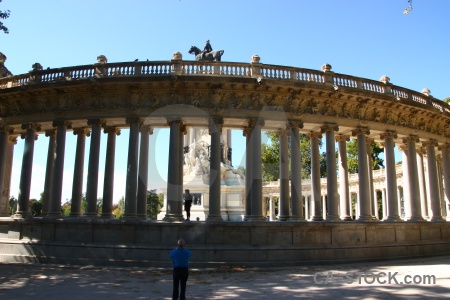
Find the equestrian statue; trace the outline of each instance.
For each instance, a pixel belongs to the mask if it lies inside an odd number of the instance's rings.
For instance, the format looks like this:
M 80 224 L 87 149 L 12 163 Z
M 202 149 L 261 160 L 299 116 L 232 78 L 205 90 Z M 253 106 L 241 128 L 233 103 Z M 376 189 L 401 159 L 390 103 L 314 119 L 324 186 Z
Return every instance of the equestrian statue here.
M 196 61 L 221 61 L 221 56 L 223 55 L 224 51 L 225 50 L 213 50 L 210 44 L 210 40 L 207 40 L 203 51 L 202 51 L 197 47 L 192 45 L 189 51 L 189 54 L 194 54 L 196 58 Z

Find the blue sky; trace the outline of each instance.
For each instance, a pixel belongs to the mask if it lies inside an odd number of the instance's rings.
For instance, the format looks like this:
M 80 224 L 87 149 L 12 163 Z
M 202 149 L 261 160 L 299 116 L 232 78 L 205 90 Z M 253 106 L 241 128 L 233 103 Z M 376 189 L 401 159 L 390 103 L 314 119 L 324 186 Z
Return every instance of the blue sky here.
M 4 0 L 0 5 L 1 10 L 10 9 L 11 17 L 3 22 L 10 29 L 10 35 L 0 34 L 0 49 L 8 58 L 5 64 L 13 74 L 27 73 L 35 62 L 51 68 L 90 64 L 95 63 L 98 55 L 105 54 L 110 62 L 141 60 L 170 60 L 174 51 L 181 51 L 184 60 L 194 59 L 187 52 L 192 44 L 203 48 L 206 39 L 210 39 L 213 48 L 226 50 L 222 61 L 249 62 L 252 54 L 259 54 L 262 63 L 316 69 L 329 62 L 335 72 L 377 80 L 383 75 L 389 75 L 393 84 L 419 91 L 426 87 L 430 89 L 433 96 L 439 99 L 450 97 L 450 29 L 450 0 L 412 0 L 413 11 L 407 15 L 401 14 L 408 5 L 407 0 L 342 0 L 242 1 L 232 0 L 222 1 L 168 0 L 160 1 L 142 0 L 118 1 L 88 0 L 68 1 Z M 152 186 L 163 185 L 167 170 L 167 130 L 157 130 L 150 139 L 153 146 L 150 152 Z M 48 139 L 41 135 L 36 144 L 31 198 L 38 198 L 43 189 Z M 127 129 L 117 139 L 115 201 L 124 195 L 125 176 L 126 152 L 128 141 Z M 67 137 L 63 194 L 63 201 L 71 198 L 72 173 L 74 157 L 75 139 L 70 132 Z M 22 156 L 23 140 L 19 140 L 15 151 L 12 189 L 11 194 L 17 197 Z M 238 146 L 243 141 L 242 132 L 235 130 L 233 134 L 233 160 L 235 164 L 243 163 L 244 153 Z M 106 135 L 102 135 L 100 170 L 104 170 Z M 102 196 L 103 176 L 101 172 L 99 183 L 99 197 Z

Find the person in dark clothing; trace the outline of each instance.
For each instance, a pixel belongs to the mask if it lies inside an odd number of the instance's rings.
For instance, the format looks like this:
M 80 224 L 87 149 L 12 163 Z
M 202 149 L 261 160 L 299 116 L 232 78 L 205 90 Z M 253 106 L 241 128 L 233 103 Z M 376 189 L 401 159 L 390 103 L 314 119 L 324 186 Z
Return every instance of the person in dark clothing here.
M 184 207 L 187 215 L 186 220 L 190 221 L 190 212 L 193 200 L 192 193 L 191 195 L 189 189 L 187 189 L 185 190 L 184 201 Z
M 181 300 L 186 299 L 185 294 L 186 290 L 186 286 L 189 274 L 189 260 L 192 256 L 192 252 L 185 248 L 185 242 L 182 238 L 177 241 L 177 248 L 176 248 L 170 252 L 170 258 L 172 259 L 173 275 L 173 292 L 172 299 L 177 300 L 179 296 Z M 179 291 L 179 285 L 181 288 Z
M 207 39 L 206 44 L 203 51 L 202 52 L 202 60 L 204 60 L 207 53 L 208 53 L 214 50 L 212 48 L 209 39 L 208 41 Z

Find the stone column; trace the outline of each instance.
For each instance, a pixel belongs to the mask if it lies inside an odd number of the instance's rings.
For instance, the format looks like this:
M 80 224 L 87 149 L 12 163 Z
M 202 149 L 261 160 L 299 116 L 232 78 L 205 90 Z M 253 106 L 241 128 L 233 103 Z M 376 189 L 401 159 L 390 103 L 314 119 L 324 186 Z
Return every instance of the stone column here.
M 408 137 L 403 139 L 403 141 L 407 146 L 407 157 L 408 171 L 409 185 L 409 201 L 411 209 L 411 216 L 407 221 L 424 221 L 421 215 L 421 204 L 420 195 L 418 174 L 417 163 L 416 142 L 420 141 L 416 135 L 411 135 Z
M 346 142 L 350 141 L 350 136 L 341 134 L 336 137 L 336 142 L 338 142 L 339 160 L 339 186 L 340 208 L 340 218 L 345 221 L 352 221 L 351 212 L 351 201 L 350 196 L 349 185 L 347 153 L 347 146 Z
M 56 127 L 56 135 L 55 158 L 53 167 L 52 178 L 52 184 L 50 200 L 49 211 L 47 215 L 50 216 L 61 217 L 61 208 L 62 188 L 63 184 L 64 164 L 65 149 L 66 133 L 66 128 L 71 128 L 71 123 L 67 121 L 60 120 L 53 122 L 53 127 Z
M 86 136 L 90 136 L 90 131 L 86 128 L 77 128 L 73 130 L 73 134 L 77 136 L 77 141 L 75 158 L 72 190 L 72 194 L 71 209 L 70 216 L 74 217 L 78 217 L 82 215 L 81 208 L 82 197 L 83 179 L 85 150 L 85 146 Z
M 309 196 L 304 196 L 305 210 L 304 208 L 305 216 L 305 220 L 309 220 L 310 218 L 310 214 L 311 216 L 310 211 L 309 200 Z
M 251 213 L 251 201 L 252 171 L 252 142 L 251 137 L 253 128 L 252 126 L 252 122 L 250 121 L 247 127 L 244 127 L 243 134 L 246 138 L 246 150 L 245 183 L 245 211 L 244 220 L 247 220 Z
M 10 209 L 9 205 L 10 193 L 11 179 L 13 163 L 14 147 L 17 143 L 17 136 L 11 136 L 10 134 L 8 141 L 8 145 L 6 150 L 5 169 L 3 184 L 3 190 L 1 194 L 0 205 L 0 217 L 10 217 Z
M 42 215 L 45 216 L 49 213 L 50 209 L 50 203 L 51 193 L 53 178 L 53 171 L 55 158 L 56 144 L 56 129 L 45 130 L 45 136 L 49 138 L 49 142 L 47 156 L 46 172 L 45 179 L 43 195 L 42 211 Z
M 313 221 L 323 221 L 322 209 L 321 194 L 320 169 L 319 137 L 320 138 L 322 137 L 322 133 L 316 132 L 312 132 L 308 135 L 311 142 L 311 200 L 313 207 L 313 215 L 311 219 Z
M 374 139 L 366 137 L 367 160 L 368 170 L 369 185 L 370 193 L 370 207 L 372 216 L 374 220 L 378 220 L 378 204 L 376 195 L 376 191 L 374 191 L 373 178 L 373 164 L 372 151 L 372 147 L 371 147 L 374 142 Z
M 223 221 L 220 210 L 221 196 L 221 151 L 220 138 L 222 133 L 223 119 L 221 118 L 212 118 L 209 123 L 209 131 L 211 138 L 211 144 L 210 167 L 210 184 L 209 191 L 210 195 L 209 206 L 209 213 L 206 221 Z
M 164 218 L 165 221 L 179 221 L 183 220 L 182 209 L 182 194 L 179 194 L 179 186 L 183 184 L 179 182 L 179 176 L 180 168 L 179 166 L 183 164 L 179 159 L 179 153 L 182 146 L 180 143 L 181 130 L 182 124 L 182 120 L 178 118 L 169 118 L 168 123 L 170 127 L 169 154 L 168 167 L 167 203 L 166 214 Z
M 445 206 L 443 207 L 442 212 L 443 217 L 447 217 L 447 210 L 449 205 L 450 197 L 450 144 L 445 144 L 440 147 L 441 151 L 442 159 L 442 170 L 443 180 L 444 196 L 443 200 Z
M 335 124 L 327 123 L 321 127 L 322 133 L 326 133 L 326 150 L 327 172 L 327 204 L 326 221 L 340 221 L 339 212 L 339 196 L 337 190 L 336 158 L 335 141 L 335 134 L 334 132 L 339 130 L 339 127 Z
M 287 221 L 289 218 L 289 204 L 290 200 L 289 189 L 289 164 L 288 143 L 288 139 L 287 135 L 288 133 L 286 129 L 278 130 L 278 136 L 280 141 L 279 150 L 280 164 L 279 162 L 280 184 L 279 212 L 279 221 Z
M 445 221 L 442 217 L 441 208 L 440 202 L 441 202 L 439 190 L 439 181 L 436 158 L 435 147 L 439 144 L 434 140 L 430 140 L 421 144 L 426 147 L 427 159 L 427 168 L 429 187 L 430 199 L 430 203 L 432 215 L 431 221 L 436 222 Z
M 367 157 L 366 136 L 371 133 L 367 127 L 359 127 L 352 131 L 353 136 L 357 136 L 358 154 L 358 169 L 359 183 L 358 202 L 359 214 L 358 221 L 372 221 L 373 219 L 370 202 L 371 200 L 371 196 L 369 180 L 369 169 Z
M 147 214 L 147 205 L 148 183 L 148 168 L 149 146 L 149 136 L 153 134 L 153 128 L 147 125 L 141 126 L 140 133 L 141 140 L 140 143 L 139 166 L 138 186 L 137 199 L 137 217 L 146 219 Z
M 416 156 L 418 172 L 419 186 L 421 205 L 421 213 L 422 217 L 427 218 L 428 218 L 427 192 L 425 180 L 425 173 L 423 155 L 426 154 L 426 149 L 423 147 L 419 147 L 417 150 L 417 158 Z
M 379 137 L 384 140 L 384 150 L 386 169 L 386 179 L 387 209 L 385 217 L 385 221 L 393 222 L 400 221 L 399 210 L 399 199 L 397 195 L 398 190 L 397 185 L 395 158 L 394 147 L 395 147 L 394 140 L 397 136 L 396 132 L 391 131 L 387 131 Z
M 386 194 L 386 190 L 384 187 L 382 190 L 381 188 L 382 204 L 382 210 L 383 216 L 382 220 L 385 220 L 387 215 L 387 207 Z
M 130 117 L 126 119 L 126 123 L 130 125 L 129 140 L 128 150 L 127 167 L 126 183 L 125 200 L 125 207 L 124 218 L 135 218 L 137 211 L 137 188 L 138 166 L 138 151 L 139 129 L 143 121 L 140 117 Z
M 305 220 L 305 216 L 303 210 L 302 183 L 301 178 L 302 171 L 300 149 L 300 145 L 299 128 L 303 128 L 303 124 L 300 122 L 290 121 L 291 135 L 291 196 L 292 214 L 290 218 L 291 221 L 301 220 Z
M 4 217 L 9 216 L 8 208 L 9 198 L 6 205 L 2 202 L 5 185 L 6 170 L 8 142 L 9 140 L 9 133 L 13 131 L 8 126 L 0 125 L 0 196 L 2 199 L 0 199 L 0 217 Z
M 26 129 L 26 133 L 21 136 L 25 139 L 22 164 L 19 187 L 18 204 L 17 213 L 13 216 L 16 218 L 21 218 L 28 217 L 30 214 L 29 208 L 30 192 L 32 175 L 33 159 L 35 139 L 37 138 L 36 131 L 39 131 L 41 127 L 39 124 L 33 123 L 28 123 L 22 124 L 22 129 Z
M 262 126 L 264 126 L 264 120 L 260 119 L 256 119 L 254 123 L 251 139 L 252 147 L 252 154 L 251 152 L 252 160 L 251 166 L 252 170 L 252 175 L 251 198 L 251 216 L 247 219 L 250 221 L 264 221 L 266 220 L 262 214 L 262 165 L 261 142 L 261 134 Z
M 115 155 L 116 143 L 116 136 L 120 134 L 120 129 L 114 126 L 104 126 L 104 133 L 108 135 L 107 141 L 107 145 L 105 163 L 105 169 L 103 191 L 103 200 L 101 217 L 106 218 L 112 218 L 113 201 L 114 181 Z
M 273 196 L 270 196 L 269 199 L 270 218 L 269 219 L 270 221 L 274 221 L 276 220 L 275 215 L 275 208 Z
M 227 131 L 227 160 L 229 161 L 229 165 L 232 166 L 233 166 L 232 161 L 232 131 L 233 130 L 229 129 Z
M 92 126 L 91 135 L 91 139 L 89 153 L 89 158 L 88 167 L 86 199 L 87 203 L 85 214 L 86 216 L 93 217 L 97 216 L 97 198 L 98 182 L 99 168 L 100 150 L 101 130 L 101 126 L 104 120 L 98 119 L 88 119 L 88 125 Z
M 402 186 L 403 208 L 403 217 L 405 221 L 411 214 L 411 209 L 409 203 L 409 177 L 407 153 L 407 145 L 403 144 L 398 146 L 400 152 L 401 150 L 402 152 L 402 171 L 403 175 L 402 178 L 402 182 L 403 186 Z M 401 198 L 399 198 L 400 202 L 400 209 L 402 208 Z M 402 212 L 400 211 L 400 216 L 402 216 Z

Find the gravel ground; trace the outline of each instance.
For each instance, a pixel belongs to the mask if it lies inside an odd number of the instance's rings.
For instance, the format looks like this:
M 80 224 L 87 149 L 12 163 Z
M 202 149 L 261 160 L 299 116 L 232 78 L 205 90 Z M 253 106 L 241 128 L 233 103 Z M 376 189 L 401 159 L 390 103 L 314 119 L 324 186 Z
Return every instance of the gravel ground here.
M 212 269 L 191 269 L 187 290 L 187 299 L 291 299 L 296 298 L 335 299 L 441 299 L 450 299 L 450 255 L 430 258 L 363 263 L 324 265 L 314 265 L 284 268 L 246 268 L 242 266 L 235 266 Z M 0 264 L 0 299 L 28 299 L 32 297 L 38 299 L 110 299 L 171 299 L 172 284 L 171 269 L 114 268 L 108 267 L 10 264 Z

